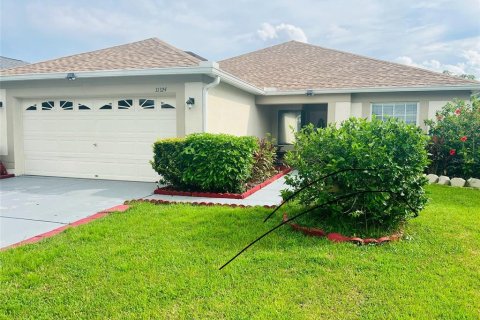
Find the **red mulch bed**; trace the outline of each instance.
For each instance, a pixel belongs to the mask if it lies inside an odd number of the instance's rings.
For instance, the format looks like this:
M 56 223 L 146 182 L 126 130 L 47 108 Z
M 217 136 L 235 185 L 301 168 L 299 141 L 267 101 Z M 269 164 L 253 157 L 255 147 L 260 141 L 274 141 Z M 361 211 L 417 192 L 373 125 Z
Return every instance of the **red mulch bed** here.
M 178 196 L 198 197 L 219 198 L 244 199 L 261 189 L 268 185 L 277 180 L 291 171 L 293 169 L 286 167 L 278 168 L 279 172 L 265 181 L 251 188 L 243 193 L 239 194 L 233 193 L 225 193 L 203 192 L 195 192 L 174 190 L 170 187 L 157 188 L 154 192 L 156 194 Z
M 377 244 L 381 244 L 389 242 L 399 240 L 403 234 L 399 233 L 395 234 L 378 238 L 368 238 L 364 239 L 357 237 L 348 237 L 343 235 L 339 233 L 327 233 L 323 230 L 319 229 L 306 227 L 290 222 L 286 224 L 291 225 L 291 228 L 304 234 L 310 236 L 321 237 L 325 237 L 329 240 L 333 242 L 349 242 L 354 243 L 360 245 Z M 283 221 L 287 221 L 288 217 L 285 213 L 283 216 Z

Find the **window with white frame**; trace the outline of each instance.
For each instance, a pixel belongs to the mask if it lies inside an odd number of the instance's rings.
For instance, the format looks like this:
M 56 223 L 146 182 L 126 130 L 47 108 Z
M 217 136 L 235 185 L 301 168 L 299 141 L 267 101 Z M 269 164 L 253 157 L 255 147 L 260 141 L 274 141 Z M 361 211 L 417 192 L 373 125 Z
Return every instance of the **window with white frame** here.
M 417 124 L 417 115 L 418 103 L 414 102 L 410 102 L 402 103 L 394 102 L 396 103 L 372 103 L 372 115 L 374 115 L 380 120 L 384 121 L 390 117 L 396 118 L 404 121 L 408 124 Z

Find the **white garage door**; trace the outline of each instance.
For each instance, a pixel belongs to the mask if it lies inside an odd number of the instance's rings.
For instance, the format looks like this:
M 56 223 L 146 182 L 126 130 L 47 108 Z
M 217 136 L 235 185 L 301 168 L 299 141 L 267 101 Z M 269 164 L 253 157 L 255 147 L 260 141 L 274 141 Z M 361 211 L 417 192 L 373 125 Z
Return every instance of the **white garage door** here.
M 159 178 L 149 163 L 153 156 L 152 145 L 156 139 L 176 136 L 176 114 L 174 97 L 162 98 L 127 98 L 114 99 L 49 99 L 24 101 L 24 140 L 25 174 L 35 175 L 139 181 L 155 181 Z

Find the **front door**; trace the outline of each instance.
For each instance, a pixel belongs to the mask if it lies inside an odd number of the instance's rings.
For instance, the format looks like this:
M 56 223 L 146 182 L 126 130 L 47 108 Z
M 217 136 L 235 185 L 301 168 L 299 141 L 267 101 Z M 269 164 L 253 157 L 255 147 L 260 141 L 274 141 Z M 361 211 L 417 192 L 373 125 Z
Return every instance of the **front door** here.
M 303 105 L 303 107 L 305 118 L 304 117 L 303 125 L 313 124 L 315 128 L 322 128 L 326 127 L 327 123 L 327 104 L 311 104 L 307 105 Z

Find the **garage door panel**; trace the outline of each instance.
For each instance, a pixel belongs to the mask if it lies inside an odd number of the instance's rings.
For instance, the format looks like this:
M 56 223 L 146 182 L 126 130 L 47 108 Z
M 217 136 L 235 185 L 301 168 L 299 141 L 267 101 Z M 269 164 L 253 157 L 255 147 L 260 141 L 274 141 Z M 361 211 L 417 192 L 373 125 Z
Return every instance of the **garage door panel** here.
M 176 136 L 176 109 L 146 110 L 121 110 L 100 110 L 93 108 L 89 110 L 74 110 L 67 111 L 59 110 L 24 112 L 24 136 L 25 168 L 26 174 L 88 178 L 110 179 L 138 181 L 156 181 L 159 177 L 153 170 L 149 162 L 153 158 L 152 145 L 158 138 L 168 138 Z M 91 106 L 100 105 L 104 101 L 84 100 Z

